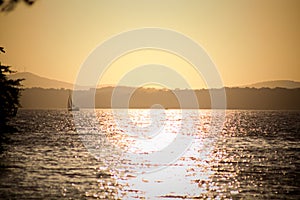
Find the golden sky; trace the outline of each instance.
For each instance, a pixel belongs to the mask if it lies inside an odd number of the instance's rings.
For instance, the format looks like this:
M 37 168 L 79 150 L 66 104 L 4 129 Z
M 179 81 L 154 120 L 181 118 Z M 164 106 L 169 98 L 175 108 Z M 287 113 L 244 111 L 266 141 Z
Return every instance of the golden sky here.
M 56 0 L 38 0 L 31 8 L 20 3 L 13 12 L 5 13 L 0 13 L 0 24 L 1 28 L 0 45 L 5 47 L 7 53 L 0 55 L 2 63 L 12 65 L 19 71 L 25 70 L 46 77 L 69 82 L 74 82 L 81 65 L 92 51 L 103 42 L 115 35 L 122 32 L 145 27 L 155 27 L 171 29 L 190 37 L 206 50 L 208 54 L 216 65 L 225 86 L 234 86 L 269 80 L 286 79 L 300 81 L 300 11 L 300 0 L 231 0 L 225 1 L 177 0 L 127 0 L 113 1 L 91 0 L 87 1 L 77 0 L 68 1 Z M 203 79 L 196 73 L 191 65 L 180 58 L 172 54 L 155 50 L 133 52 L 118 59 L 111 65 L 101 80 L 101 84 L 114 84 L 133 67 L 152 63 L 165 65 L 177 71 L 195 88 L 203 87 Z

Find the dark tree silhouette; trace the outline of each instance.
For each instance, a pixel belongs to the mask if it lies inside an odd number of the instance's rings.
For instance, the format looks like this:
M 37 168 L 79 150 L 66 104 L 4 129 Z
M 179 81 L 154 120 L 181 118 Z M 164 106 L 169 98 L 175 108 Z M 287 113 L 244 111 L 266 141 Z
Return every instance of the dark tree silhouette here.
M 0 132 L 4 131 L 7 127 L 7 123 L 10 119 L 16 115 L 19 105 L 20 107 L 19 100 L 21 88 L 21 81 L 24 79 L 17 79 L 15 80 L 9 79 L 7 75 L 11 74 L 16 72 L 10 69 L 10 66 L 2 65 L 0 62 Z M 1 46 L 1 51 L 5 52 Z
M 7 122 L 13 117 L 16 115 L 18 108 L 20 105 L 19 100 L 21 88 L 21 81 L 24 79 L 10 80 L 7 75 L 14 73 L 16 71 L 12 71 L 9 66 L 2 65 L 0 61 L 0 130 L 1 134 L 4 131 L 11 129 L 7 126 Z M 36 0 L 0 0 L 0 12 L 9 12 L 13 10 L 14 10 L 18 3 L 22 2 L 29 6 L 30 6 L 36 2 Z M 5 53 L 4 47 L 0 47 L 0 53 Z
M 35 0 L 0 0 L 0 10 L 3 12 L 9 12 L 13 10 L 19 2 L 23 2 L 27 5 L 31 5 L 35 3 L 37 1 Z
M 0 51 L 3 53 L 5 53 L 4 47 L 0 47 Z

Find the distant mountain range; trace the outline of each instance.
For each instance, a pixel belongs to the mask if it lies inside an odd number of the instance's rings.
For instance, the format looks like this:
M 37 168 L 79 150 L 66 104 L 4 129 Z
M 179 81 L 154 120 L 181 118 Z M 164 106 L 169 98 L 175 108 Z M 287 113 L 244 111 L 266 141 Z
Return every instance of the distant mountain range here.
M 22 83 L 25 88 L 32 88 L 36 87 L 48 89 L 50 88 L 57 89 L 65 88 L 66 89 L 71 89 L 73 88 L 73 84 L 68 82 L 51 79 L 39 76 L 35 74 L 28 72 L 20 72 L 9 76 L 13 79 L 23 78 L 25 79 Z M 276 80 L 274 81 L 267 81 L 251 84 L 239 86 L 237 87 L 246 88 L 244 87 L 257 88 L 277 88 L 275 87 L 292 89 L 295 88 L 300 88 L 300 82 L 298 82 L 287 80 Z M 86 87 L 82 87 L 84 90 L 84 88 L 88 89 Z
M 153 105 L 157 104 L 161 105 L 165 108 L 173 109 L 178 108 L 200 108 L 211 109 L 211 101 L 210 96 L 211 92 L 216 94 L 222 90 L 218 89 L 209 90 L 205 89 L 190 90 L 184 89 L 176 89 L 172 90 L 166 89 L 144 88 L 138 88 L 123 86 L 118 86 L 117 96 L 113 97 L 113 94 L 116 88 L 115 86 L 102 86 L 96 90 L 90 89 L 87 87 L 80 87 L 85 90 L 78 91 L 82 98 L 75 104 L 83 108 L 90 108 L 86 102 L 90 100 L 95 100 L 95 108 L 111 108 L 112 98 L 117 99 L 117 104 L 114 104 L 114 107 L 121 108 L 125 108 L 128 106 L 131 108 L 149 108 Z M 242 86 L 240 88 L 234 87 L 225 87 L 228 109 L 245 109 L 278 110 L 300 110 L 300 82 L 288 81 L 281 80 L 279 81 L 271 81 L 263 82 Z M 26 78 L 23 82 L 25 89 L 22 93 L 20 100 L 22 107 L 28 109 L 50 109 L 65 108 L 70 94 L 68 90 L 73 88 L 73 84 L 67 82 L 44 78 L 28 72 L 22 72 L 10 76 L 10 78 L 16 79 L 21 78 Z M 200 107 L 190 104 L 180 105 L 175 94 L 184 97 L 195 94 Z M 125 102 L 119 100 L 126 100 L 130 98 L 130 102 Z M 90 98 L 92 93 L 95 98 Z
M 23 78 L 26 80 L 22 81 L 22 85 L 26 88 L 34 88 L 36 87 L 48 89 L 52 88 L 55 89 L 60 89 L 62 88 L 67 89 L 71 89 L 73 88 L 73 84 L 67 82 L 51 79 L 39 76 L 35 74 L 28 72 L 20 72 L 9 76 L 11 77 L 9 78 L 15 79 L 19 79 Z
M 260 82 L 244 86 L 241 87 L 259 88 L 284 88 L 291 89 L 300 88 L 300 82 L 298 82 L 287 80 L 278 80 L 274 81 L 268 81 Z

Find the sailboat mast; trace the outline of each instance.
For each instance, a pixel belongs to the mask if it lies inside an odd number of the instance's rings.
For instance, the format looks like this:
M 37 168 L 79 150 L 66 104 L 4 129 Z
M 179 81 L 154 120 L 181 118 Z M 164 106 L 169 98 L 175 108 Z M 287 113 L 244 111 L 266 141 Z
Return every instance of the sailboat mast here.
M 70 91 L 69 91 L 68 104 L 68 109 L 72 108 L 72 99 Z

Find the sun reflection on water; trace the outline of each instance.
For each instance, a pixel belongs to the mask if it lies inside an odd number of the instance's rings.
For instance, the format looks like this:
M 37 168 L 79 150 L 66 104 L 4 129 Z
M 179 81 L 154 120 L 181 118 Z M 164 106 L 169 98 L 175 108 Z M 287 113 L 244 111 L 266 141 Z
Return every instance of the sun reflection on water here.
M 159 133 L 147 133 L 147 127 L 151 129 L 150 123 L 157 125 L 160 123 L 151 121 L 149 110 L 130 110 L 129 114 L 132 124 L 120 123 L 120 120 L 124 119 L 124 113 L 118 113 L 118 123 L 116 123 L 116 115 L 111 115 L 113 120 L 108 120 L 112 125 L 106 125 L 106 127 L 116 127 L 118 134 L 111 134 L 107 137 L 109 142 L 114 146 L 135 154 L 150 154 L 155 151 L 160 151 L 173 142 L 178 134 L 186 134 L 194 140 L 185 153 L 179 157 L 175 162 L 169 163 L 147 163 L 147 159 L 139 163 L 137 160 L 132 160 L 132 157 L 124 155 L 119 158 L 123 160 L 121 167 L 119 166 L 120 175 L 117 182 L 124 186 L 120 192 L 123 195 L 122 198 L 146 197 L 151 198 L 173 198 L 177 197 L 186 198 L 195 198 L 202 193 L 208 193 L 213 190 L 217 190 L 217 186 L 210 180 L 213 173 L 213 166 L 217 161 L 217 157 L 213 152 L 214 148 L 215 136 L 209 135 L 209 129 L 211 118 L 208 111 L 199 116 L 198 112 L 190 111 L 190 118 L 196 126 L 193 132 L 180 132 L 191 127 L 183 127 L 181 115 L 178 110 L 168 110 L 166 113 L 166 119 L 169 119 L 163 123 L 163 128 L 157 129 Z M 136 167 L 131 165 L 141 165 L 147 168 L 147 166 L 156 165 L 160 169 L 150 173 L 138 173 L 132 169 Z M 129 129 L 134 131 L 140 130 L 141 138 L 139 135 L 125 134 Z M 160 115 L 164 111 L 158 110 L 154 114 Z M 145 135 L 152 135 L 146 138 Z M 119 126 L 122 124 L 125 128 Z
M 300 113 L 289 111 L 227 111 L 224 126 L 219 134 L 214 134 L 210 131 L 212 122 L 210 111 L 202 110 L 198 111 L 188 110 L 188 117 L 184 119 L 179 115 L 177 110 L 165 110 L 167 118 L 173 123 L 164 122 L 165 131 L 177 136 L 173 142 L 181 135 L 186 135 L 181 142 L 182 146 L 189 142 L 187 150 L 170 162 L 162 162 L 167 158 L 154 159 L 150 162 L 146 160 L 148 156 L 161 151 L 154 148 L 147 154 L 139 149 L 131 149 L 137 145 L 126 139 L 141 136 L 141 140 L 148 140 L 147 136 L 155 137 L 160 134 L 147 134 L 139 135 L 129 134 L 114 119 L 114 114 L 112 110 L 96 110 L 96 119 L 93 110 L 82 110 L 77 113 L 69 113 L 63 110 L 43 111 L 21 110 L 17 115 L 14 126 L 18 127 L 19 132 L 3 135 L 1 159 L 0 194 L 3 199 L 60 199 L 64 198 L 73 199 L 209 199 L 246 199 L 250 198 L 267 199 L 298 199 L 299 186 L 297 179 L 299 160 L 299 125 Z M 128 113 L 132 116 L 134 127 L 137 123 L 156 124 L 149 121 L 151 114 L 145 110 L 134 110 Z M 193 131 L 183 122 L 179 132 L 177 128 L 182 120 L 190 120 L 194 125 Z M 72 123 L 73 115 L 78 115 L 79 119 L 75 127 Z M 142 130 L 146 131 L 148 126 L 141 125 L 135 130 Z M 190 137 L 194 140 L 183 140 Z M 169 157 L 174 156 L 169 152 Z

